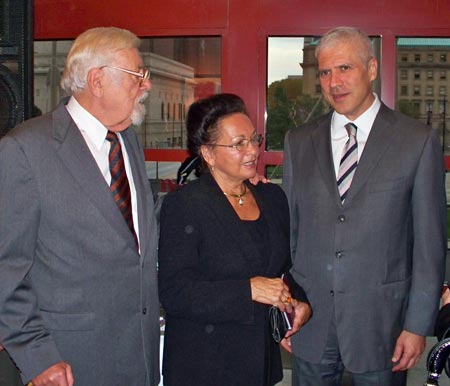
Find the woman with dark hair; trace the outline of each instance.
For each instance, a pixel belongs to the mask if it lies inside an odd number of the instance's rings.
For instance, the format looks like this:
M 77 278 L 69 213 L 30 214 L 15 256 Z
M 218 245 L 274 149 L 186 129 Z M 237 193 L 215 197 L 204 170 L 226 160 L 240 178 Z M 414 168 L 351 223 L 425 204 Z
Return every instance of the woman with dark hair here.
M 272 337 L 269 310 L 275 306 L 281 311 L 294 311 L 293 329 L 287 333 L 286 338 L 295 333 L 312 315 L 304 290 L 297 285 L 288 286 L 281 276 L 292 282 L 288 271 L 291 266 L 289 239 L 289 215 L 286 197 L 280 187 L 270 183 L 254 186 L 247 181 L 255 176 L 262 136 L 256 132 L 248 116 L 242 99 L 233 94 L 219 94 L 193 103 L 189 110 L 187 120 L 188 146 L 192 156 L 200 156 L 204 167 L 199 179 L 188 183 L 165 197 L 161 211 L 159 255 L 159 274 L 160 298 L 166 313 L 163 372 L 165 386 L 271 386 L 283 379 L 279 346 Z

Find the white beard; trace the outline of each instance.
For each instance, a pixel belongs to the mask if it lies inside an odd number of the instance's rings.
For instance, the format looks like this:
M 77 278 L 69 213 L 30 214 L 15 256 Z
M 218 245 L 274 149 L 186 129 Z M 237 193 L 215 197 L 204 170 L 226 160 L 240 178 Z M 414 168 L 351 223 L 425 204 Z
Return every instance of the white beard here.
M 148 92 L 144 92 L 136 101 L 132 112 L 130 118 L 133 125 L 138 126 L 142 123 L 145 117 L 146 109 L 145 105 L 142 103 L 148 96 Z

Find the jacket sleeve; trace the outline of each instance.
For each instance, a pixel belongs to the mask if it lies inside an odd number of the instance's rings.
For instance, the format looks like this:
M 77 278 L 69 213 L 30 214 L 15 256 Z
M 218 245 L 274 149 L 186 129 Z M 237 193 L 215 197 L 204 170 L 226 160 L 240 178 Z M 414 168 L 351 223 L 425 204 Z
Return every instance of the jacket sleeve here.
M 446 216 L 445 177 L 442 153 L 437 136 L 435 131 L 430 131 L 425 141 L 421 155 L 419 159 L 416 174 L 414 180 L 411 201 L 413 223 L 414 241 L 412 255 L 412 276 L 411 287 L 405 320 L 404 329 L 423 336 L 429 335 L 433 333 L 434 324 L 438 309 L 441 287 L 444 273 L 447 238 L 446 233 Z
M 32 168 L 23 149 L 13 137 L 7 136 L 0 141 L 0 211 L 0 332 L 3 344 L 22 373 L 22 378 L 25 383 L 52 365 L 62 360 L 53 340 L 44 327 L 33 286 L 27 276 L 32 267 L 35 256 L 35 250 L 37 245 L 40 216 L 38 186 L 32 172 Z

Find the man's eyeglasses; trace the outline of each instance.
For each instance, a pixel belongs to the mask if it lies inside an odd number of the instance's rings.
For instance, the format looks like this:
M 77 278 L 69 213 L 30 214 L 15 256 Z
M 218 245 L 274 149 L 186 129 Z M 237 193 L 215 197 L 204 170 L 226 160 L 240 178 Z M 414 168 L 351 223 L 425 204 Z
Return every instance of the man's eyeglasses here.
M 252 137 L 253 138 L 247 139 L 241 139 L 236 143 L 227 145 L 214 143 L 216 144 L 208 144 L 206 145 L 213 146 L 217 146 L 222 147 L 233 148 L 239 151 L 242 151 L 248 148 L 249 144 L 251 144 L 256 147 L 260 147 L 263 141 L 263 137 L 261 134 L 257 134 Z
M 141 87 L 142 87 L 146 80 L 149 79 L 150 75 L 150 70 L 145 68 L 143 72 L 137 72 L 126 69 L 119 67 L 111 65 L 105 65 L 99 68 L 103 68 L 105 67 L 115 69 L 141 78 L 139 85 Z

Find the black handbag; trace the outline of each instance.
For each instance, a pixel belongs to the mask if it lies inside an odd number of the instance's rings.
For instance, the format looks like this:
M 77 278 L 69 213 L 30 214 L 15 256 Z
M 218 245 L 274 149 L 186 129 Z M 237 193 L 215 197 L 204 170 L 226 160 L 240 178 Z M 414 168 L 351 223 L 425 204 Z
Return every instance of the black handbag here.
M 275 306 L 271 306 L 269 310 L 269 316 L 272 336 L 275 342 L 279 343 L 285 336 L 288 331 L 292 329 L 293 311 L 290 313 L 281 311 Z

